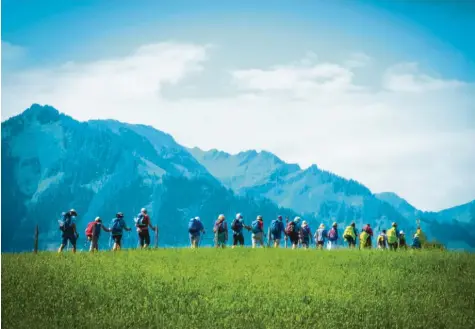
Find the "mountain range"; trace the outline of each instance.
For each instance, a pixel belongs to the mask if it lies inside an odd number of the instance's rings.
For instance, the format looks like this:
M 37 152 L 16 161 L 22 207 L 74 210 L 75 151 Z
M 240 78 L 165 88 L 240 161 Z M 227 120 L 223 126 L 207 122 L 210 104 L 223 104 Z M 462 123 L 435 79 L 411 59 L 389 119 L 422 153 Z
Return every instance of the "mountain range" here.
M 310 222 L 312 229 L 322 222 L 329 224 L 334 220 L 343 225 L 355 220 L 358 227 L 368 222 L 378 229 L 387 228 L 392 221 L 397 221 L 402 230 L 414 231 L 417 217 L 430 236 L 453 248 L 475 249 L 474 237 L 469 235 L 467 228 L 475 228 L 475 202 L 434 213 L 420 211 L 393 193 L 374 194 L 362 184 L 321 169 L 314 165 L 306 169 L 294 164 L 288 164 L 269 152 L 246 151 L 233 155 L 217 150 L 204 151 L 197 148 L 188 149 L 179 144 L 169 135 L 149 126 L 128 124 L 112 120 L 77 121 L 51 107 L 34 104 L 21 114 L 2 122 L 2 251 L 22 251 L 32 249 L 34 227 L 38 224 L 40 228 L 40 248 L 45 249 L 57 248 L 59 240 L 58 220 L 61 213 L 73 207 L 79 212 L 78 225 L 82 236 L 88 222 L 99 216 L 108 223 L 118 211 L 124 212 L 129 225 L 142 206 L 148 209 L 154 222 L 160 226 L 160 246 L 179 246 L 187 243 L 187 223 L 190 217 L 200 216 L 209 230 L 220 212 L 231 218 L 238 212 L 243 213 L 248 223 L 260 213 L 268 221 L 278 214 L 291 218 L 298 215 Z M 456 233 L 447 234 L 445 227 L 451 227 Z M 103 234 L 101 243 L 107 243 L 108 236 Z

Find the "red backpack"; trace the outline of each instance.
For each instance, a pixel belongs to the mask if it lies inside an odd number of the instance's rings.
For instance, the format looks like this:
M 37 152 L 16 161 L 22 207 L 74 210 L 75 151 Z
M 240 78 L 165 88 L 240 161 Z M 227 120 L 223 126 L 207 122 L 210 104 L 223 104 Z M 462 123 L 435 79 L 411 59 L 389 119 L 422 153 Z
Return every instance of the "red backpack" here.
M 94 224 L 95 226 L 96 222 L 94 221 L 89 223 L 88 223 L 87 227 L 85 231 L 85 235 L 88 237 L 92 237 L 93 233 Z
M 295 231 L 295 222 L 292 221 L 288 223 L 285 229 L 285 233 L 286 235 L 290 235 L 294 233 Z

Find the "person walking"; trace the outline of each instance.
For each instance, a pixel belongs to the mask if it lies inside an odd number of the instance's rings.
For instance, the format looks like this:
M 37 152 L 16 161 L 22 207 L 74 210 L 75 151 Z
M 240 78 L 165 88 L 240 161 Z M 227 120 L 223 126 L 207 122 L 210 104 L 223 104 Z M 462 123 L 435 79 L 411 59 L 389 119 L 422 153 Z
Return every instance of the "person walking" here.
M 337 249 L 338 247 L 338 237 L 339 239 L 338 230 L 338 224 L 335 222 L 334 222 L 331 229 L 329 230 L 328 235 L 328 240 L 327 249 L 331 250 L 333 249 Z
M 188 226 L 189 237 L 191 245 L 191 248 L 198 248 L 201 236 L 201 234 L 205 234 L 204 226 L 203 225 L 200 219 L 200 217 L 195 217 L 190 219 Z
M 311 241 L 311 237 L 312 235 L 311 230 L 307 222 L 303 220 L 301 228 L 299 232 L 299 238 L 301 242 L 303 248 L 308 249 Z
M 276 220 L 275 218 L 271 223 L 270 227 L 271 237 L 274 242 L 274 247 L 277 248 L 280 246 L 280 242 L 282 238 L 282 235 L 285 234 L 285 229 L 283 221 L 282 216 L 278 216 Z
M 62 237 L 61 244 L 58 250 L 58 253 L 61 253 L 64 249 L 68 242 L 70 242 L 72 247 L 72 252 L 76 254 L 76 244 L 79 237 L 76 227 L 75 219 L 77 216 L 77 212 L 72 208 L 70 211 L 62 213 L 62 219 L 58 222 L 60 222 L 60 229 L 62 232 Z
M 106 232 L 110 232 L 109 228 L 105 227 L 102 223 L 102 221 L 100 217 L 96 217 L 94 221 L 89 223 L 88 224 L 86 229 L 85 232 L 87 240 L 90 242 L 90 247 L 89 251 L 91 252 L 98 251 L 99 245 L 98 243 L 99 241 L 101 230 L 103 230 Z
M 120 211 L 112 221 L 110 230 L 112 239 L 114 243 L 112 249 L 113 251 L 117 251 L 121 249 L 121 245 L 123 234 L 123 230 L 130 232 L 131 228 L 127 227 L 127 226 L 124 219 L 124 214 Z
M 257 244 L 264 248 L 264 227 L 263 218 L 260 214 L 259 216 L 257 216 L 256 220 L 252 222 L 251 226 L 252 238 L 252 248 L 256 248 Z
M 350 225 L 346 227 L 344 232 L 343 235 L 344 240 L 347 241 L 349 248 L 351 249 L 355 248 L 356 244 L 356 238 L 357 234 L 356 230 L 356 226 L 355 222 L 352 222 L 351 225 Z
M 150 237 L 149 228 L 158 233 L 158 224 L 155 228 L 152 224 L 149 216 L 146 209 L 142 208 L 140 213 L 137 216 L 135 221 L 135 225 L 137 229 L 140 245 L 142 249 L 147 249 L 150 244 Z
M 245 243 L 244 238 L 243 229 L 247 229 L 248 231 L 252 228 L 251 227 L 244 224 L 244 219 L 241 213 L 238 213 L 233 221 L 231 225 L 231 229 L 233 232 L 233 244 L 232 248 L 235 248 L 238 244 L 243 247 Z
M 325 230 L 325 225 L 322 223 L 321 223 L 315 234 L 314 239 L 315 237 L 316 247 L 318 249 L 322 249 L 324 248 L 325 240 L 327 237 L 328 233 L 326 229 Z
M 225 248 L 226 244 L 228 240 L 228 229 L 227 224 L 225 220 L 225 217 L 222 213 L 220 216 L 219 214 L 217 221 L 216 221 L 214 226 L 213 231 L 215 235 L 216 248 Z

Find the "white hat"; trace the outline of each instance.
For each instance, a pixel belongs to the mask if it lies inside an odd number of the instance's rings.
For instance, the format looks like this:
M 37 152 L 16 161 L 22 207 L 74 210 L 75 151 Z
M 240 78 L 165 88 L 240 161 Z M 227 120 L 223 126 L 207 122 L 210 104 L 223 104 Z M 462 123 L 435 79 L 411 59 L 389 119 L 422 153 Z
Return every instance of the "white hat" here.
M 400 235 L 404 235 L 404 231 L 402 229 L 399 233 Z
M 296 218 L 295 216 L 294 222 L 299 222 L 301 218 L 297 216 Z
M 238 213 L 237 215 L 236 213 L 236 219 L 240 219 L 244 217 L 240 214 L 242 213 Z
M 146 213 L 147 212 L 146 208 L 142 208 L 141 211 L 142 212 Z
M 200 221 L 200 217 L 196 216 L 194 219 L 198 221 Z

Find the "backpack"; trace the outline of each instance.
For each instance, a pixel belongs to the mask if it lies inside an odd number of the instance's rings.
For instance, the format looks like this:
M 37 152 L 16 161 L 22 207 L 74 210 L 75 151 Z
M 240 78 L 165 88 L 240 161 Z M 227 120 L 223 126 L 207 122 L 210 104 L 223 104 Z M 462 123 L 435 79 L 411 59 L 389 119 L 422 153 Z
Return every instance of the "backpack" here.
M 335 228 L 333 226 L 332 229 L 329 231 L 328 236 L 331 241 L 335 241 L 337 237 L 337 232 Z
M 195 219 L 191 219 L 188 226 L 188 230 L 190 234 L 195 234 L 199 232 L 200 230 L 200 223 L 199 221 Z
M 87 227 L 85 231 L 85 235 L 88 237 L 91 237 L 93 234 L 94 225 L 97 223 L 94 221 L 89 223 L 88 223 Z
M 223 221 L 219 223 L 216 223 L 215 225 L 215 229 L 217 233 L 221 233 L 225 232 L 225 230 L 224 221 Z
M 350 237 L 354 239 L 355 239 L 355 235 L 356 236 L 354 228 L 352 226 L 348 226 L 348 228 L 347 226 L 344 232 L 344 238 Z
M 397 239 L 396 230 L 394 227 L 387 231 L 387 240 L 389 244 L 397 243 Z
M 111 231 L 113 235 L 121 235 L 122 231 L 122 222 L 120 218 L 115 218 L 112 223 Z
M 292 221 L 288 223 L 285 229 L 285 233 L 286 235 L 290 235 L 294 233 L 295 229 L 295 222 Z
M 306 227 L 302 227 L 302 236 L 305 238 L 307 238 L 310 233 L 310 229 L 309 226 L 304 226 Z
M 256 220 L 252 222 L 251 229 L 252 233 L 255 234 L 262 232 L 261 228 L 259 226 L 259 222 L 260 221 Z
M 63 232 L 67 233 L 72 232 L 72 217 L 71 215 L 67 213 L 63 213 L 62 216 L 62 221 L 60 221 L 60 230 Z
M 237 219 L 234 219 L 231 225 L 231 229 L 236 232 L 238 232 L 242 226 L 241 222 Z
M 276 235 L 280 234 L 281 230 L 281 222 L 277 220 L 273 220 L 271 223 L 270 229 L 272 234 Z
M 135 218 L 135 222 L 137 226 L 142 226 L 140 227 L 146 226 L 148 225 L 144 224 L 145 215 L 141 214 L 140 214 Z

